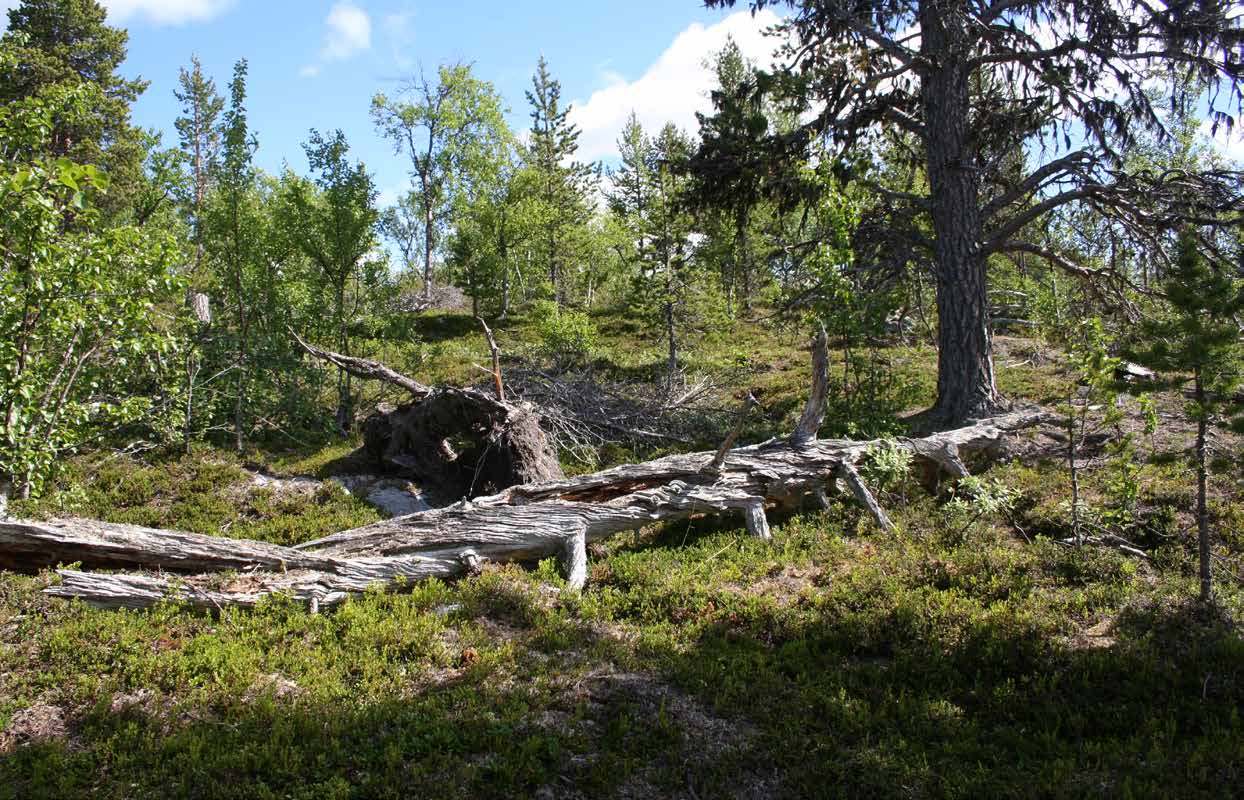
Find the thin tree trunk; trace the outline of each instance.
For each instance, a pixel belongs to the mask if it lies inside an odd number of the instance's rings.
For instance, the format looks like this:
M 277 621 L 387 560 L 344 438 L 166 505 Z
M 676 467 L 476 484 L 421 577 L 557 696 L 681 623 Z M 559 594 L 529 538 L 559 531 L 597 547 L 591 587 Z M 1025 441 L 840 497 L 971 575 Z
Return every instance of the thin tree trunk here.
M 1080 490 L 1079 471 L 1077 462 L 1078 446 L 1077 417 L 1074 393 L 1069 399 L 1068 432 L 1068 463 L 1070 475 L 1072 496 L 1071 500 L 1072 534 L 1077 546 L 1083 546 L 1084 540 L 1080 518 Z M 1078 430 L 1083 431 L 1082 422 Z
M 742 285 L 742 309 L 745 313 L 750 311 L 752 307 L 753 284 L 754 278 L 749 249 L 749 243 L 747 229 L 749 222 L 749 212 L 744 209 L 739 211 L 736 221 L 736 228 L 738 244 L 737 262 L 741 271 Z
M 339 368 L 338 383 L 338 391 L 339 399 L 336 417 L 339 426 L 343 432 L 348 433 L 352 427 L 352 418 L 350 376 L 346 370 Z M 347 357 L 351 355 L 349 351 L 347 328 L 344 313 L 345 278 L 339 282 L 337 289 L 337 305 L 336 312 L 338 324 L 338 346 L 341 353 Z
M 242 295 L 242 284 L 239 265 L 238 270 L 238 312 L 239 338 L 237 362 L 237 378 L 235 384 L 234 422 L 235 452 L 242 452 L 244 445 L 244 433 L 245 395 L 248 353 L 248 333 L 249 321 L 245 309 L 245 302 Z
M 1197 476 L 1197 514 L 1200 588 L 1200 599 L 1204 604 L 1212 601 L 1212 582 L 1209 519 L 1207 503 L 1208 476 L 1207 471 L 1207 444 L 1208 422 L 1204 411 L 1205 395 L 1202 372 L 1198 367 L 1195 373 L 1195 395 L 1199 413 L 1196 444 Z
M 199 370 L 200 364 L 197 353 L 192 342 L 191 348 L 186 357 L 186 387 L 185 416 L 183 430 L 183 452 L 188 455 L 191 451 L 193 424 L 194 381 Z
M 424 252 L 423 281 L 423 298 L 424 302 L 430 302 L 432 290 L 432 258 L 434 230 L 434 219 L 429 200 L 425 194 L 425 229 Z
M 508 243 L 506 235 L 506 223 L 503 209 L 498 234 L 498 250 L 502 271 L 502 294 L 499 318 L 504 319 L 508 314 L 510 306 L 510 265 L 508 253 Z

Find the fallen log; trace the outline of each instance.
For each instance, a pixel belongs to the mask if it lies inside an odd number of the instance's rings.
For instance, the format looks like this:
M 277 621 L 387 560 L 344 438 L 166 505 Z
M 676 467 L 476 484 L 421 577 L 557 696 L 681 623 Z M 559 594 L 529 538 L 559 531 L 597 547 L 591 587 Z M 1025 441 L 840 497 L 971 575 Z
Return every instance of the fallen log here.
M 52 595 L 81 598 L 98 605 L 142 607 L 173 598 L 205 608 L 254 604 L 272 594 L 284 594 L 319 607 L 330 606 L 369 588 L 393 588 L 418 579 L 460 577 L 482 562 L 528 561 L 551 556 L 563 557 L 570 587 L 581 588 L 587 577 L 586 546 L 624 531 L 708 513 L 739 512 L 752 535 L 770 538 L 766 509 L 799 504 L 809 497 L 824 504 L 826 488 L 841 479 L 882 528 L 893 526 L 856 469 L 877 441 L 816 440 L 815 433 L 824 414 L 824 392 L 813 390 L 797 431 L 791 437 L 718 452 L 682 454 L 572 478 L 514 486 L 486 497 L 465 500 L 447 507 L 378 522 L 290 548 L 260 543 L 86 521 L 0 522 L 0 559 L 11 566 L 45 567 L 49 558 L 95 566 L 217 573 L 182 576 L 106 574 L 61 569 L 61 582 L 47 590 Z M 969 473 L 964 459 L 994 450 L 1008 433 L 1049 420 L 1047 412 L 1032 408 L 920 439 L 898 439 L 893 445 L 910 451 L 917 463 L 960 477 Z M 819 337 L 814 348 L 815 386 L 821 385 L 826 362 L 824 337 Z

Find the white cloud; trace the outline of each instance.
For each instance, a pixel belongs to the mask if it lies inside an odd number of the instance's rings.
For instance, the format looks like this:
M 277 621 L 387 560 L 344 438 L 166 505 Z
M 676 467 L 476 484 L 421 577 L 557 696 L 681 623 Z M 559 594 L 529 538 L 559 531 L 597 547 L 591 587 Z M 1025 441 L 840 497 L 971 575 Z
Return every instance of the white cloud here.
M 136 18 L 141 18 L 156 25 L 178 25 L 211 19 L 230 8 L 236 0 L 103 0 L 110 22 L 121 23 Z
M 711 112 L 710 92 L 716 82 L 705 60 L 725 45 L 728 37 L 732 37 L 746 56 L 762 66 L 771 65 L 775 40 L 763 35 L 763 30 L 780 20 L 773 12 L 765 10 L 753 16 L 748 12 L 738 12 L 713 25 L 693 24 L 681 32 L 650 68 L 638 79 L 629 82 L 613 70 L 604 74 L 605 86 L 595 92 L 584 102 L 574 102 L 570 118 L 581 130 L 579 158 L 588 161 L 617 155 L 616 140 L 633 109 L 648 133 L 654 134 L 668 121 L 689 132 L 696 130 L 695 112 Z
M 322 61 L 336 61 L 345 60 L 359 53 L 369 50 L 371 46 L 371 20 L 367 13 L 360 8 L 347 1 L 337 3 L 332 7 L 326 20 L 328 31 L 326 43 L 320 54 Z
M 404 11 L 390 14 L 385 17 L 383 24 L 383 30 L 388 41 L 394 63 L 399 67 L 405 69 L 409 68 L 414 65 L 414 60 L 407 54 L 407 50 L 414 40 L 415 34 L 412 22 L 414 17 L 414 11 Z
M 299 71 L 300 78 L 313 78 L 321 74 L 323 66 L 327 63 L 346 60 L 360 53 L 370 50 L 372 25 L 369 15 L 362 9 L 347 0 L 343 0 L 332 7 L 325 21 L 327 29 L 325 43 L 318 54 L 317 61 L 302 67 Z

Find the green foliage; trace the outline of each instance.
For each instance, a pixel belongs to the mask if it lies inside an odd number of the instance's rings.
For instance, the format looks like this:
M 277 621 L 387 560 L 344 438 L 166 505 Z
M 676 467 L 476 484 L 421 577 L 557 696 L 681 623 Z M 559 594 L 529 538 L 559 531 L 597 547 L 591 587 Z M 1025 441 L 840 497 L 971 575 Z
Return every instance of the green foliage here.
M 459 272 L 464 267 L 475 299 L 486 282 L 472 270 L 479 264 L 469 261 L 464 265 L 461 258 L 466 251 L 460 224 L 450 223 L 471 213 L 485 214 L 489 211 L 478 206 L 500 202 L 512 172 L 514 141 L 504 119 L 504 104 L 492 83 L 475 78 L 470 65 L 458 63 L 439 67 L 435 83 L 423 75 L 406 83 L 396 98 L 381 92 L 372 97 L 371 114 L 378 131 L 393 142 L 395 151 L 411 160 L 412 189 L 385 218 L 385 232 L 397 243 L 408 270 L 414 267 L 420 255 L 424 298 L 431 297 L 433 264 L 449 255 L 459 262 Z M 444 241 L 450 228 L 461 233 L 446 251 Z M 491 236 L 479 236 L 491 244 Z
M 900 487 L 908 480 L 914 456 L 910 450 L 899 446 L 897 442 L 887 440 L 867 449 L 860 471 L 866 482 L 878 492 L 889 492 Z
M 562 368 L 584 366 L 590 362 L 598 346 L 598 332 L 590 317 L 583 312 L 558 307 L 554 302 L 543 301 L 536 304 L 531 314 L 536 320 L 536 329 L 538 340 L 536 347 L 537 354 Z
M 137 421 L 152 411 L 152 394 L 177 343 L 161 304 L 179 296 L 182 287 L 171 271 L 176 252 L 169 238 L 156 231 L 131 227 L 99 228 L 96 200 L 108 183 L 95 166 L 77 164 L 69 158 L 45 155 L 48 137 L 55 135 L 57 120 L 74 119 L 92 94 L 70 89 L 14 101 L 0 111 L 0 322 L 0 471 L 23 495 L 38 491 L 58 461 L 68 451 L 107 428 Z M 6 45 L 0 51 L 0 63 L 10 64 L 16 53 Z
M 181 68 L 179 76 L 179 89 L 173 93 L 182 105 L 182 116 L 177 118 L 174 123 L 179 139 L 181 154 L 190 172 L 183 198 L 183 205 L 192 230 L 196 250 L 193 279 L 202 281 L 201 266 L 203 246 L 203 212 L 210 191 L 216 179 L 222 147 L 222 132 L 218 121 L 225 108 L 225 101 L 217 92 L 214 81 L 204 75 L 198 56 L 192 56 L 191 69 Z
M 525 162 L 533 177 L 533 201 L 530 208 L 533 225 L 538 232 L 533 237 L 533 246 L 538 265 L 546 276 L 555 301 L 562 306 L 568 301 L 572 276 L 568 274 L 577 254 L 575 245 L 584 241 L 581 233 L 591 217 L 588 199 L 597 177 L 597 169 L 574 160 L 578 147 L 579 130 L 569 119 L 570 106 L 561 104 L 561 83 L 552 77 L 545 59 L 541 54 L 527 96 L 532 124 L 529 141 L 524 153 Z
M 1244 360 L 1237 317 L 1244 308 L 1244 284 L 1202 256 L 1192 227 L 1181 230 L 1177 245 L 1177 260 L 1164 285 L 1170 313 L 1145 319 L 1130 350 L 1133 359 L 1161 373 L 1167 386 L 1182 388 L 1190 372 L 1193 385 L 1190 401 L 1185 404 L 1186 415 L 1198 425 L 1192 461 L 1197 472 L 1197 516 L 1200 568 L 1200 600 L 1210 602 L 1212 593 L 1212 547 L 1210 530 L 1208 437 L 1211 427 L 1225 425 L 1244 430 L 1244 408 L 1236 393 L 1244 374 Z
M 377 194 L 372 176 L 361 162 L 351 163 L 348 157 L 349 145 L 340 129 L 326 139 L 314 130 L 304 147 L 315 181 L 291 180 L 284 183 L 279 214 L 285 234 L 312 265 L 312 284 L 331 311 L 330 327 L 337 352 L 351 355 L 351 322 L 359 311 L 360 301 L 385 283 L 388 275 L 383 260 L 374 253 L 379 213 L 374 206 Z M 353 425 L 355 399 L 349 374 L 339 369 L 336 421 L 339 428 L 349 431 Z
M 279 598 L 256 609 L 199 614 L 172 604 L 141 614 L 108 612 L 40 597 L 43 578 L 0 575 L 0 669 L 6 675 L 0 729 L 32 705 L 53 706 L 65 714 L 72 737 L 13 747 L 0 758 L 0 797 L 287 797 L 536 796 L 549 785 L 593 796 L 621 795 L 642 784 L 650 794 L 724 796 L 744 786 L 777 796 L 947 796 L 1082 796 L 1116 785 L 1142 796 L 1214 796 L 1234 774 L 1241 732 L 1239 684 L 1226 679 L 1244 655 L 1244 645 L 1229 623 L 1202 619 L 1177 600 L 1184 579 L 1107 550 L 1063 548 L 1040 540 L 1026 547 L 982 524 L 967 542 L 951 543 L 926 531 L 943 519 L 930 499 L 894 509 L 905 535 L 851 537 L 849 509 L 797 516 L 775 525 L 773 544 L 760 543 L 734 527 L 677 524 L 622 537 L 593 555 L 588 590 L 576 596 L 553 591 L 562 581 L 556 565 L 494 568 L 452 584 L 431 580 L 394 595 L 368 594 L 318 616 Z M 151 495 L 153 510 L 182 482 L 233 484 L 236 466 L 181 463 L 168 485 L 155 464 L 126 484 L 119 469 L 100 474 L 87 490 L 101 499 Z M 301 508 L 310 528 L 321 525 L 317 500 Z
M 105 8 L 95 0 L 22 0 L 10 12 L 3 45 L 17 56 L 0 70 L 0 100 L 6 103 L 37 99 L 50 100 L 55 93 L 70 90 L 90 92 L 90 98 L 70 115 L 56 118 L 48 135 L 40 141 L 40 154 L 53 158 L 65 157 L 79 164 L 94 166 L 110 175 L 110 192 L 97 198 L 96 205 L 102 221 L 134 220 L 131 203 L 142 181 L 143 133 L 130 124 L 130 105 L 147 89 L 147 81 L 127 79 L 118 73 L 127 51 L 128 35 L 124 30 L 107 25 Z
M 1095 510 L 1085 507 L 1080 488 L 1080 462 L 1085 451 L 1088 437 L 1104 428 L 1116 428 L 1122 417 L 1116 383 L 1116 373 L 1122 365 L 1121 359 L 1110 355 L 1110 341 L 1100 319 L 1092 318 L 1082 322 L 1071 335 L 1067 355 L 1069 379 L 1063 394 L 1066 399 L 1058 408 L 1067 428 L 1066 458 L 1070 474 L 1071 494 L 1068 503 L 1073 537 L 1077 543 L 1083 543 L 1085 536 L 1086 514 L 1096 518 Z M 1116 475 L 1120 482 L 1116 486 L 1124 500 L 1135 488 L 1130 435 L 1118 437 L 1114 462 L 1119 466 Z M 1120 506 L 1116 522 L 1128 520 L 1130 512 Z
M 791 292 L 803 295 L 811 308 L 808 317 L 824 326 L 837 353 L 838 364 L 830 364 L 827 423 L 835 433 L 864 437 L 898 433 L 902 429 L 897 414 L 909 408 L 916 398 L 917 389 L 913 381 L 889 359 L 884 346 L 889 318 L 895 313 L 900 299 L 896 287 L 871 287 L 860 283 L 853 262 L 850 233 L 858 209 L 847 197 L 830 195 L 822 203 L 822 217 L 832 222 L 834 233 L 804 260 L 805 282 L 816 287 L 810 291 L 793 287 Z
M 948 525 L 944 532 L 947 540 L 960 544 L 965 542 L 970 532 L 978 530 L 981 524 L 1009 516 L 1015 509 L 1022 496 L 1022 491 L 1006 485 L 1002 480 L 971 475 L 957 481 L 943 509 Z
M 1185 231 L 1178 240 L 1175 267 L 1164 283 L 1169 305 L 1167 313 L 1143 320 L 1127 349 L 1130 358 L 1161 373 L 1167 385 L 1182 386 L 1190 373 L 1196 384 L 1194 402 L 1186 407 L 1193 420 L 1211 419 L 1217 414 L 1237 414 L 1232 398 L 1241 380 L 1241 357 L 1238 343 L 1239 329 L 1234 319 L 1244 308 L 1244 289 L 1239 282 L 1201 257 L 1196 240 L 1190 231 Z

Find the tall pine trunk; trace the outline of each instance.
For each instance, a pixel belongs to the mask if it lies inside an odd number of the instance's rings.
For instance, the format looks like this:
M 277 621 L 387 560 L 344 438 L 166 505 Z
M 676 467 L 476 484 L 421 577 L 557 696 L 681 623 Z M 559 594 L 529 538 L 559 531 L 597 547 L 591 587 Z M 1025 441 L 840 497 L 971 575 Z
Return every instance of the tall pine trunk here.
M 979 197 L 980 173 L 971 143 L 969 109 L 970 71 L 968 67 L 963 23 L 949 0 L 923 0 L 921 7 L 922 51 L 930 66 L 924 69 L 921 90 L 925 119 L 924 143 L 926 148 L 931 192 L 937 302 L 939 322 L 938 397 L 931 416 L 936 424 L 949 426 L 991 413 L 998 406 L 988 317 L 986 262 L 981 252 L 982 226 Z

